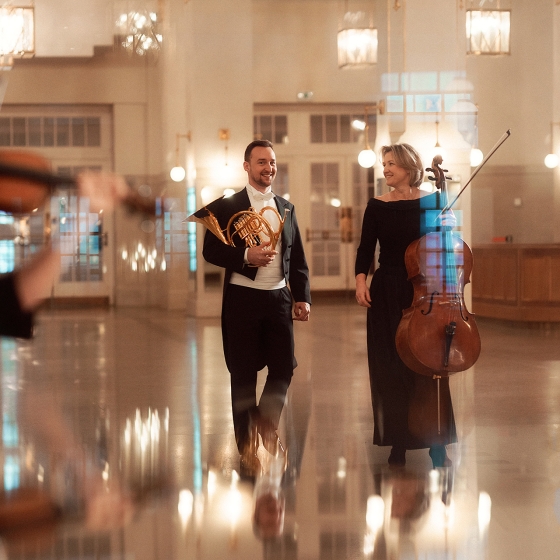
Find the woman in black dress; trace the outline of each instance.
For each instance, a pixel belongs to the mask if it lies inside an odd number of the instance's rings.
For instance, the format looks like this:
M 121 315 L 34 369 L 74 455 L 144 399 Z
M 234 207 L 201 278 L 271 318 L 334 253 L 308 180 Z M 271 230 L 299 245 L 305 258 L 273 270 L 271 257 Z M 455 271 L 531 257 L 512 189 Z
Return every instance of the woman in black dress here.
M 361 238 L 355 265 L 357 304 L 367 308 L 367 334 L 368 360 L 374 418 L 374 445 L 392 446 L 388 464 L 404 466 L 406 449 L 428 448 L 434 467 L 450 466 L 444 445 L 457 441 L 448 378 L 442 378 L 440 385 L 440 430 L 432 429 L 438 402 L 436 381 L 430 377 L 417 374 L 405 366 L 396 351 L 395 336 L 403 310 L 411 306 L 413 299 L 413 287 L 407 276 L 404 257 L 406 249 L 411 242 L 436 229 L 435 221 L 439 211 L 439 193 L 427 194 L 419 189 L 423 178 L 423 166 L 419 155 L 413 147 L 405 143 L 382 147 L 384 177 L 391 191 L 369 201 L 364 215 Z M 373 262 L 377 243 L 379 247 L 378 265 L 369 288 L 365 282 Z M 445 225 L 454 225 L 454 217 L 451 212 L 445 219 Z

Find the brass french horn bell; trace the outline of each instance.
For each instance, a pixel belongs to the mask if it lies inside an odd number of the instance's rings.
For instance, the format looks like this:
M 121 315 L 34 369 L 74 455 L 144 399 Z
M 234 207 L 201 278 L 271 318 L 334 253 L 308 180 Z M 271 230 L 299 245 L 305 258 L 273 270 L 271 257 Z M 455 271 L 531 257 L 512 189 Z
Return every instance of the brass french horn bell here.
M 238 212 L 231 217 L 224 231 L 222 230 L 218 221 L 215 216 L 208 208 L 204 207 L 187 218 L 188 221 L 201 223 L 207 227 L 220 241 L 235 248 L 236 245 L 234 240 L 236 236 L 244 243 L 246 247 L 251 247 L 261 245 L 265 243 L 274 251 L 279 240 L 284 226 L 285 218 L 283 220 L 276 208 L 266 206 L 258 213 L 252 206 L 247 210 Z M 280 224 L 278 231 L 274 231 L 270 223 L 263 215 L 268 211 L 275 212 Z

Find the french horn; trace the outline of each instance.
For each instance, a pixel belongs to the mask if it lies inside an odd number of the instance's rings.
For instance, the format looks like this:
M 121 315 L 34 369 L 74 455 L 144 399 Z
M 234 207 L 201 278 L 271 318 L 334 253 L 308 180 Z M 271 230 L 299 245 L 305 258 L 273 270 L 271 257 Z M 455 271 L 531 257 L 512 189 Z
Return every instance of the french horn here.
M 265 206 L 259 213 L 252 207 L 246 210 L 235 213 L 229 220 L 226 228 L 222 230 L 218 221 L 213 213 L 205 207 L 188 217 L 188 221 L 201 223 L 222 242 L 236 248 L 236 242 L 243 241 L 246 247 L 252 247 L 265 244 L 270 246 L 273 251 L 276 247 L 282 232 L 286 218 L 282 219 L 276 208 Z M 280 226 L 276 232 L 270 223 L 264 216 L 265 212 L 272 212 L 277 216 Z M 203 212 L 207 213 L 201 216 Z

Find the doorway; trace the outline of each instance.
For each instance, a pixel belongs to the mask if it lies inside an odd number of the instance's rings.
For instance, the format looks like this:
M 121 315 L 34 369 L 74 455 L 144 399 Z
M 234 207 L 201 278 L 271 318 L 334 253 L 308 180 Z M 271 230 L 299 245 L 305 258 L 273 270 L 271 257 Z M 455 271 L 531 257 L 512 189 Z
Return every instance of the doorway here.
M 310 163 L 310 226 L 306 232 L 306 240 L 312 287 L 316 290 L 352 290 L 354 286 L 354 263 L 357 248 L 359 244 L 363 214 L 369 198 L 374 197 L 374 170 L 361 168 L 352 158 L 331 158 L 325 161 Z
M 24 260 L 30 257 L 45 241 L 45 229 L 50 229 L 60 242 L 62 273 L 51 289 L 54 298 L 79 298 L 112 303 L 114 290 L 114 270 L 112 241 L 114 216 L 90 211 L 88 199 L 81 196 L 73 185 L 62 185 L 53 191 L 49 202 L 37 212 L 26 218 L 27 237 L 19 235 L 13 240 L 14 254 L 24 256 L 13 260 L 12 267 L 18 266 Z M 83 170 L 108 171 L 112 169 L 112 111 L 110 106 L 82 106 L 78 105 L 58 106 L 43 105 L 15 106 L 3 105 L 0 120 L 0 148 L 8 150 L 29 150 L 51 162 L 53 172 L 61 176 L 74 177 Z

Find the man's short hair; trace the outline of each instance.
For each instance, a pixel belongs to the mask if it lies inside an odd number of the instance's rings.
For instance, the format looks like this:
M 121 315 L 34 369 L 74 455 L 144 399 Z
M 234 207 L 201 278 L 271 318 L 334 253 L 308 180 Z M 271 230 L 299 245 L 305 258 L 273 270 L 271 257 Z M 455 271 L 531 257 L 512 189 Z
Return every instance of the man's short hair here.
M 255 140 L 248 145 L 245 151 L 244 157 L 244 161 L 249 162 L 252 151 L 255 147 L 273 148 L 272 142 L 265 140 Z

